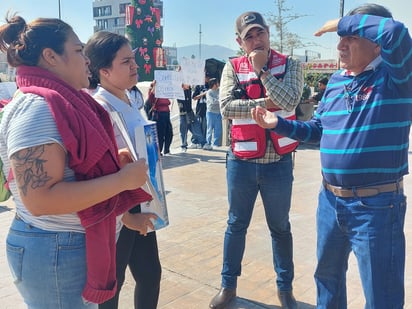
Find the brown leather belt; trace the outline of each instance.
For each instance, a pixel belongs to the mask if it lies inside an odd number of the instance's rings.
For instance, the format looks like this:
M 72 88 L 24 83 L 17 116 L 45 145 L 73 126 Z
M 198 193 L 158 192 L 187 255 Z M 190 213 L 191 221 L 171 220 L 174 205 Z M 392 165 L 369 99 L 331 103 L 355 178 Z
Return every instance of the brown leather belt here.
M 347 198 L 350 197 L 368 197 L 376 195 L 380 193 L 395 192 L 403 189 L 403 179 L 398 182 L 374 186 L 362 187 L 345 188 L 331 185 L 323 181 L 323 184 L 326 189 L 332 192 L 335 196 Z

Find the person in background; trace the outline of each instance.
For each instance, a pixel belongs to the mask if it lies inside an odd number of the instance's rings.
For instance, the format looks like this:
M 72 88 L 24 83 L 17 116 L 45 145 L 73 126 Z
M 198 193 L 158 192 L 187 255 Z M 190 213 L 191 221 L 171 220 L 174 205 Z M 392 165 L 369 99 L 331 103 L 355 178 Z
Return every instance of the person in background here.
M 92 77 L 89 77 L 89 87 L 82 89 L 90 95 L 93 96 L 97 91 L 99 86 L 98 84 L 98 80 Z
M 206 93 L 209 88 L 209 81 L 212 75 L 208 72 L 205 72 L 205 81 L 204 85 L 196 85 L 193 93 L 192 98 L 197 101 L 196 108 L 196 113 L 197 119 L 200 124 L 203 138 L 202 138 L 206 143 L 206 134 L 207 126 L 206 113 L 207 109 L 206 102 Z M 194 137 L 192 137 L 192 144 L 188 148 L 195 148 L 202 149 L 204 145 L 203 142 L 198 140 Z
M 237 279 L 241 274 L 241 265 L 245 246 L 247 230 L 249 226 L 258 192 L 260 193 L 265 211 L 266 220 L 271 236 L 274 269 L 277 275 L 276 280 L 279 300 L 283 308 L 296 308 L 297 304 L 292 291 L 292 282 L 294 277 L 293 246 L 291 227 L 289 220 L 293 177 L 291 152 L 297 147 L 296 141 L 285 139 L 281 140 L 278 136 L 268 134 L 251 119 L 250 110 L 258 105 L 269 108 L 274 112 L 281 113 L 291 118 L 295 118 L 295 108 L 300 101 L 303 88 L 303 73 L 301 64 L 298 60 L 279 53 L 270 48 L 269 28 L 261 14 L 256 12 L 246 12 L 237 17 L 235 29 L 237 36 L 236 40 L 246 55 L 230 59 L 224 67 L 220 84 L 220 101 L 222 117 L 232 120 L 231 132 L 232 144 L 227 157 L 226 172 L 229 206 L 227 226 L 224 239 L 221 289 L 211 301 L 209 308 L 222 309 L 236 296 Z
M 206 97 L 207 113 L 206 112 L 207 126 L 206 143 L 203 147 L 203 149 L 208 150 L 212 150 L 214 145 L 216 147 L 220 147 L 222 142 L 222 117 L 220 112 L 219 95 L 219 81 L 215 78 L 211 78 L 209 81 L 209 89 L 206 93 Z M 213 136 L 213 147 L 212 145 L 212 135 Z
M 156 81 L 153 81 L 150 86 L 148 93 L 148 100 L 152 106 L 152 115 L 153 115 L 151 120 L 156 121 L 159 143 L 159 150 L 162 155 L 166 155 L 170 154 L 170 147 L 172 142 L 173 136 L 173 131 L 172 124 L 170 118 L 170 107 L 171 101 L 166 98 L 155 98 L 155 89 Z
M 146 121 L 140 110 L 143 99 L 139 91 L 129 92 L 138 81 L 137 68 L 135 57 L 129 42 L 125 37 L 111 32 L 101 31 L 94 34 L 88 41 L 85 47 L 85 54 L 90 60 L 89 67 L 93 77 L 100 82 L 100 87 L 93 97 L 108 111 L 116 111 L 123 117 L 130 140 L 134 143 L 135 139 L 135 128 L 144 125 Z M 125 279 L 126 266 L 128 266 L 135 281 L 134 298 L 134 309 L 156 309 L 158 301 L 160 288 L 161 268 L 155 231 L 148 233 L 148 228 L 155 229 L 151 220 L 156 219 L 156 214 L 141 213 L 140 204 L 129 210 L 139 222 L 138 229 L 132 230 L 125 226 L 121 227 L 120 234 L 116 244 L 116 272 L 118 284 L 116 295 L 111 299 L 99 305 L 99 309 L 118 309 L 119 295 Z M 116 126 L 115 125 L 116 141 L 120 148 L 127 147 Z
M 327 22 L 314 34 L 318 36 L 334 31 L 341 37 L 337 46 L 342 69 L 333 74 L 315 115 L 310 121 L 302 122 L 291 121 L 278 117 L 259 107 L 252 111 L 253 118 L 264 128 L 269 128 L 276 133 L 307 141 L 320 141 L 321 166 L 323 179 L 318 201 L 317 218 L 317 254 L 318 262 L 315 274 L 317 289 L 317 308 L 347 308 L 346 276 L 349 256 L 352 250 L 357 260 L 364 294 L 366 299 L 365 308 L 382 309 L 404 307 L 405 238 L 404 223 L 407 204 L 403 188 L 403 176 L 408 174 L 408 153 L 410 129 L 412 118 L 412 53 L 412 40 L 405 25 L 393 19 L 389 10 L 377 4 L 366 4 L 351 10 L 345 17 Z
M 206 142 L 202 134 L 200 124 L 197 119 L 193 111 L 192 106 L 191 89 L 190 85 L 182 84 L 182 88 L 184 92 L 185 100 L 177 99 L 178 104 L 179 108 L 180 124 L 179 128 L 180 132 L 181 142 L 182 142 L 181 147 L 182 152 L 186 152 L 188 147 L 187 140 L 187 134 L 190 130 L 193 139 L 195 139 L 201 144 L 205 144 Z
M 310 99 L 305 100 L 306 103 L 311 103 L 318 104 L 321 100 L 325 91 L 326 87 L 328 83 L 328 79 L 327 78 L 323 78 L 319 80 L 317 85 L 318 87 L 318 92 L 314 95 L 309 98 Z
M 39 18 L 27 24 L 21 16 L 9 15 L 0 29 L 0 51 L 7 53 L 9 65 L 17 68 L 16 81 L 19 91 L 4 109 L 0 129 L 0 152 L 4 173 L 12 176 L 8 183 L 15 202 L 16 214 L 8 233 L 6 243 L 8 263 L 16 286 L 28 308 L 53 309 L 57 308 L 96 309 L 98 304 L 112 297 L 116 292 L 115 257 L 116 221 L 121 220 L 131 228 L 136 228 L 135 219 L 126 212 L 135 205 L 152 197 L 139 188 L 147 181 L 147 166 L 144 160 L 120 166 L 120 162 L 128 157 L 128 153 L 119 154 L 109 115 L 92 97 L 82 90 L 89 85 L 89 59 L 84 55 L 83 44 L 68 24 L 58 19 Z
M 137 86 L 138 85 L 133 85 L 129 90 L 128 88 L 130 100 L 135 103 L 138 109 L 141 111 L 144 106 L 143 94 Z M 138 80 L 138 75 L 137 78 Z

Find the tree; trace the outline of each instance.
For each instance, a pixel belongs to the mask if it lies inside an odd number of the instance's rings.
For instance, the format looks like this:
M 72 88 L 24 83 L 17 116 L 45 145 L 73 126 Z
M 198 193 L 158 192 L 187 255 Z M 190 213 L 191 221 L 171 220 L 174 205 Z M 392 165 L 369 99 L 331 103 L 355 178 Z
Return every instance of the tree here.
M 269 26 L 273 25 L 277 33 L 271 35 L 272 39 L 272 47 L 282 53 L 284 52 L 289 53 L 293 56 L 293 50 L 297 48 L 301 48 L 307 45 L 302 42 L 302 38 L 288 30 L 288 24 L 297 19 L 307 16 L 303 14 L 290 13 L 291 9 L 285 6 L 286 0 L 274 0 L 277 10 L 277 14 L 271 13 L 267 14 L 268 18 L 267 18 Z
M 136 62 L 139 67 L 138 72 L 140 81 L 152 81 L 154 78 L 154 69 L 165 69 L 166 67 L 164 52 L 162 48 L 163 39 L 161 35 L 161 10 L 154 6 L 153 0 L 132 0 L 130 5 L 126 7 L 126 36 L 131 43 L 133 49 L 136 50 L 135 55 Z

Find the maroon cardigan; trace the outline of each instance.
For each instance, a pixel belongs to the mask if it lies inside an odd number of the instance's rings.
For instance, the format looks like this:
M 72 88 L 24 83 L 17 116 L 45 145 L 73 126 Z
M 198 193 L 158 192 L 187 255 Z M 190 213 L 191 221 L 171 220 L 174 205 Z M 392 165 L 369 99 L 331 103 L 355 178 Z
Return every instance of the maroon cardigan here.
M 38 67 L 20 66 L 17 70 L 17 76 L 16 81 L 19 88 L 23 93 L 32 93 L 44 97 L 51 111 L 68 154 L 69 166 L 75 173 L 76 179 L 80 181 L 99 177 L 117 172 L 120 168 L 118 160 L 118 151 L 109 114 L 93 98 L 84 92 L 76 90 L 50 72 Z M 86 237 L 87 282 L 82 294 L 85 299 L 94 303 L 101 303 L 113 297 L 117 289 L 115 260 L 116 254 L 115 233 L 116 217 L 141 202 L 151 200 L 151 196 L 140 188 L 135 190 L 125 191 L 109 199 L 88 208 L 78 213 L 81 223 L 85 227 Z

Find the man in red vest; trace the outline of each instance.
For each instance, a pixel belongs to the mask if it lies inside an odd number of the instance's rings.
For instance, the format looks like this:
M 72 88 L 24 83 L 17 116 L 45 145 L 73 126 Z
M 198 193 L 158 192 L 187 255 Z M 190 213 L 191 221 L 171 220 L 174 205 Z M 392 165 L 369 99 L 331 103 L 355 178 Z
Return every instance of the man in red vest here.
M 270 48 L 269 28 L 261 14 L 254 12 L 245 12 L 237 18 L 235 28 L 237 41 L 246 55 L 229 60 L 223 70 L 220 86 L 220 102 L 222 117 L 231 120 L 231 133 L 232 143 L 227 160 L 227 179 L 229 210 L 229 217 L 224 242 L 221 289 L 208 306 L 215 309 L 223 309 L 236 296 L 237 278 L 241 273 L 241 264 L 245 247 L 245 238 L 257 196 L 260 193 L 265 211 L 267 223 L 272 239 L 273 260 L 279 299 L 283 308 L 297 308 L 297 304 L 292 292 L 292 283 L 294 276 L 292 233 L 289 218 L 293 177 L 291 152 L 297 147 L 297 141 L 273 134 L 257 125 L 251 117 L 251 109 L 257 106 L 262 106 L 285 118 L 295 119 L 295 108 L 300 101 L 303 89 L 303 73 L 301 63 L 295 59 L 281 54 Z

